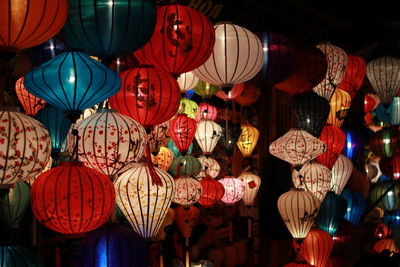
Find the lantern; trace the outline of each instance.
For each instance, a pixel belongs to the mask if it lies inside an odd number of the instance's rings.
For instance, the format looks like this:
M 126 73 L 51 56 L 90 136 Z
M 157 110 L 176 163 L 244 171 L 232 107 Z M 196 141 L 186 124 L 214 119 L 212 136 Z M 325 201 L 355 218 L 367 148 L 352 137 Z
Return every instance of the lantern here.
M 299 129 L 290 129 L 287 133 L 276 140 L 270 144 L 269 148 L 269 152 L 274 156 L 279 158 L 295 166 L 295 168 L 300 169 L 303 164 L 315 158 L 326 150 L 326 145 L 321 141 L 307 132 L 303 130 Z
M 400 70 L 400 59 L 386 56 L 384 56 L 373 60 L 367 63 L 367 67 L 366 74 L 369 81 L 382 102 L 382 103 L 386 104 L 390 104 L 397 91 L 400 86 L 400 77 L 398 74 Z
M 305 130 L 309 133 L 316 137 L 320 135 L 326 121 L 329 115 L 330 106 L 329 105 L 329 101 L 313 92 L 308 92 L 303 94 L 297 95 L 293 97 L 294 112 L 295 118 L 295 127 Z
M 347 202 L 344 198 L 336 194 L 330 190 L 322 201 L 316 222 L 317 226 L 321 229 L 327 232 L 332 235 L 337 231 L 347 210 Z
M 203 119 L 208 119 L 214 121 L 217 119 L 218 112 L 216 107 L 204 102 L 203 102 L 199 104 L 196 116 L 195 118 L 197 122 L 198 122 Z
M 335 163 L 332 169 L 332 173 L 331 186 L 330 186 L 336 194 L 341 194 L 344 188 L 349 180 L 351 175 L 353 171 L 353 164 L 351 160 L 346 157 L 342 154 L 338 157 L 338 159 Z
M 38 111 L 43 108 L 46 102 L 28 92 L 24 86 L 24 77 L 20 77 L 17 81 L 15 85 L 16 94 L 20 102 L 24 109 L 26 114 L 31 116 L 35 116 Z
M 221 89 L 217 86 L 200 80 L 199 81 L 194 89 L 194 92 L 198 95 L 203 97 L 204 98 L 210 98 L 220 90 Z
M 348 221 L 354 226 L 356 226 L 359 222 L 366 209 L 367 202 L 365 198 L 361 195 L 348 189 L 344 189 L 341 195 L 342 197 L 346 199 L 347 203 L 347 210 L 345 215 L 344 218 Z
M 318 213 L 320 204 L 320 200 L 311 193 L 307 192 L 302 189 L 291 189 L 291 190 L 281 195 L 278 200 L 277 204 L 279 212 L 285 224 L 292 236 L 296 239 L 301 239 L 305 238 L 310 229 L 313 224 L 316 217 Z
M 378 96 L 374 94 L 369 94 L 371 93 L 364 95 L 364 112 L 367 113 L 372 111 L 380 104 L 380 100 Z
M 173 153 L 174 158 L 177 158 L 180 154 L 179 150 L 172 139 L 170 139 L 167 144 L 167 148 L 170 149 Z M 192 153 L 193 147 L 193 143 L 191 143 L 188 149 L 188 154 Z
M 220 139 L 220 141 L 223 145 L 225 149 L 226 154 L 229 156 L 233 153 L 236 146 L 237 146 L 237 142 L 242 132 L 241 125 L 237 123 L 233 123 L 232 121 L 226 119 L 225 123 L 221 123 L 222 131 L 222 135 Z
M 199 79 L 195 76 L 193 72 L 189 71 L 191 72 L 188 72 L 181 74 L 177 80 L 178 84 L 179 84 L 180 90 L 181 93 L 186 92 L 190 89 L 191 89 L 195 88 L 199 81 Z
M 241 125 L 242 132 L 238 139 L 237 144 L 237 145 L 243 156 L 244 157 L 251 157 L 251 155 L 258 141 L 259 136 L 259 132 L 256 128 L 251 125 L 247 123 Z
M 199 174 L 201 169 L 201 165 L 200 161 L 196 158 L 192 156 L 188 155 L 182 156 L 183 155 L 176 157 L 173 161 L 169 170 L 172 175 L 176 177 L 183 176 L 188 176 L 195 177 Z
M 258 99 L 261 93 L 261 92 L 260 88 L 246 82 L 245 84 L 244 82 L 245 89 L 240 95 L 234 98 L 234 101 L 242 106 L 249 106 L 256 102 Z
M 173 152 L 169 149 L 165 147 L 161 147 L 160 150 L 156 156 L 152 155 L 151 154 L 152 161 L 155 167 L 157 167 L 164 171 L 168 171 L 173 161 Z
M 31 250 L 20 246 L 0 246 L 0 263 L 5 267 L 41 267 L 45 265 L 40 258 Z
M 261 178 L 258 176 L 249 172 L 244 172 L 237 178 L 243 181 L 245 188 L 244 194 L 242 198 L 245 206 L 249 206 L 254 205 L 254 201 L 259 190 L 261 183 Z
M 200 204 L 204 207 L 206 208 L 210 208 L 211 207 L 219 201 L 221 200 L 225 193 L 225 191 L 224 187 L 219 181 L 211 179 L 211 177 L 205 176 L 200 182 L 202 186 L 203 190 L 201 197 L 198 202 Z
M 175 208 L 175 221 L 177 225 L 179 230 L 184 238 L 189 238 L 191 235 L 193 228 L 194 227 L 197 220 L 200 216 L 200 212 L 199 209 L 194 206 L 190 206 L 186 207 L 182 206 L 179 206 Z
M 8 228 L 18 228 L 19 224 L 25 213 L 29 205 L 30 193 L 30 188 L 28 184 L 24 182 L 20 182 L 14 184 L 12 188 L 10 188 L 8 193 L 3 197 L 0 198 L 0 218 L 2 225 Z
M 139 66 L 139 62 L 133 54 L 127 54 L 123 56 L 115 58 L 111 63 L 107 64 L 109 68 L 118 73 L 124 72 L 125 71 L 131 68 L 134 68 Z
M 37 67 L 49 60 L 60 54 L 66 50 L 66 44 L 62 41 L 56 37 L 53 37 L 48 40 L 47 41 L 29 49 L 29 54 L 33 67 Z
M 330 105 L 330 111 L 329 116 L 327 120 L 327 123 L 337 127 L 340 128 L 346 116 L 351 104 L 351 97 L 349 93 L 345 91 L 340 89 L 336 89 L 329 103 Z
M 112 183 L 108 177 L 97 171 L 84 166 L 82 162 L 62 162 L 61 165 L 39 175 L 33 184 L 31 190 L 31 201 L 32 209 L 37 220 L 47 227 L 58 232 L 68 234 L 73 234 L 84 233 L 96 229 L 108 220 L 115 206 L 115 193 Z
M 301 245 L 299 256 L 303 258 L 310 264 L 315 266 L 322 267 L 326 266 L 330 255 L 333 248 L 333 241 L 331 235 L 324 231 L 317 228 L 311 228 Z
M 393 179 L 396 180 L 400 178 L 400 154 L 398 153 L 397 153 L 392 157 L 391 162 L 391 164 L 393 172 Z
M 319 138 L 321 141 L 327 145 L 327 150 L 316 158 L 318 162 L 326 166 L 331 169 L 337 160 L 343 149 L 345 145 L 346 137 L 343 131 L 336 127 L 332 125 L 324 125 L 324 127 Z
M 218 181 L 223 185 L 225 192 L 222 198 L 221 199 L 222 202 L 228 205 L 232 205 L 241 200 L 244 195 L 245 189 L 245 185 L 244 183 L 241 179 L 229 176 L 222 178 Z
M 225 101 L 230 101 L 235 99 L 240 95 L 241 95 L 245 88 L 244 87 L 243 82 L 242 84 L 238 84 L 234 85 L 232 89 L 228 92 L 224 92 L 223 90 L 219 90 L 215 95 L 221 99 Z
M 400 97 L 396 95 L 393 99 L 388 108 L 387 106 L 387 109 L 384 105 L 380 104 L 376 110 L 376 115 L 382 122 L 393 125 L 400 125 Z
M 316 266 L 312 265 L 306 263 L 293 262 L 283 265 L 283 267 L 314 267 Z
M 196 132 L 197 127 L 197 123 L 194 119 L 190 118 L 185 114 L 177 114 L 169 123 L 169 134 L 181 153 L 186 153 L 189 147 L 192 142 Z
M 198 159 L 201 164 L 201 169 L 199 174 L 198 174 L 196 178 L 200 179 L 208 176 L 212 178 L 216 178 L 219 174 L 221 169 L 219 163 L 213 158 L 203 155 L 201 155 Z
M 174 194 L 173 202 L 180 205 L 187 206 L 191 205 L 197 202 L 200 198 L 202 194 L 202 187 L 200 183 L 200 182 L 193 178 L 185 176 L 186 177 L 180 177 L 175 180 L 175 196 Z
M 342 80 L 338 86 L 341 90 L 348 92 L 352 100 L 354 98 L 357 92 L 361 87 L 364 81 L 364 80 L 366 73 L 366 64 L 364 60 L 360 57 L 351 55 L 347 55 L 348 61 L 348 65 L 346 69 L 345 75 L 344 75 Z
M 179 112 L 185 114 L 190 118 L 195 119 L 198 111 L 198 107 L 197 103 L 185 97 L 181 99 L 180 102 Z
M 301 188 L 311 193 L 315 196 L 321 201 L 324 199 L 326 194 L 329 190 L 332 176 L 331 172 L 328 168 L 323 165 L 316 162 L 311 161 L 304 164 L 300 171 L 294 170 L 293 169 L 292 178 L 293 183 L 296 188 Z
M 316 86 L 313 89 L 317 94 L 329 100 L 330 100 L 335 90 L 342 80 L 345 74 L 348 64 L 348 58 L 346 52 L 340 48 L 336 46 L 326 43 L 324 43 L 317 46 L 326 56 L 328 64 L 326 75 L 324 79 Z
M 170 139 L 168 128 L 169 128 L 169 122 L 165 122 L 161 124 L 159 124 L 154 126 L 148 136 L 148 142 L 147 142 L 150 147 L 150 151 L 153 153 L 157 153 L 161 148 L 163 146 L 167 144 Z
M 384 223 L 380 223 L 375 230 L 374 234 L 375 236 L 375 238 L 380 239 L 388 237 L 391 231 Z
M 121 85 L 121 81 L 117 74 L 102 64 L 83 53 L 79 52 L 65 52 L 29 72 L 25 77 L 24 85 L 30 93 L 44 100 L 49 104 L 63 111 L 68 114 L 75 120 L 79 118 L 79 114 L 85 109 L 93 106 L 113 95 L 118 91 Z
M 388 250 L 391 253 L 400 253 L 400 252 L 395 243 L 395 240 L 392 238 L 385 238 L 380 240 L 376 243 L 375 244 L 372 249 L 378 253 L 380 253 L 384 251 L 384 250 Z
M 393 154 L 398 144 L 398 137 L 399 133 L 397 129 L 391 128 L 383 128 L 383 129 L 373 134 L 370 138 L 369 143 L 369 147 L 372 152 L 376 155 L 384 157 L 391 157 Z
M 396 210 L 394 211 L 388 211 L 384 213 L 383 221 L 391 230 L 395 230 L 396 228 L 400 226 L 400 210 Z
M 36 177 L 48 163 L 51 152 L 51 141 L 48 132 L 41 123 L 30 117 L 18 112 L 9 110 L 5 108 L 0 108 L 0 184 L 11 184 Z
M 362 152 L 366 137 L 361 133 L 356 131 L 346 130 L 344 132 L 346 136 L 345 146 L 344 147 L 342 153 L 351 160 L 356 160 L 356 159 L 361 152 Z
M 370 199 L 372 203 L 381 208 L 385 211 L 391 211 L 395 210 L 400 209 L 400 201 L 399 197 L 400 191 L 400 185 L 393 181 L 389 180 L 389 181 L 378 182 L 372 187 L 370 195 Z
M 116 56 L 125 54 L 140 48 L 149 40 L 154 29 L 156 14 L 155 2 L 150 1 L 128 0 L 114 0 L 107 2 L 95 2 L 88 0 L 70 0 L 68 18 L 63 30 L 63 34 L 71 48 L 82 50 L 89 54 L 99 57 Z
M 213 151 L 218 141 L 222 135 L 222 127 L 218 124 L 215 122 L 211 120 L 203 119 L 197 124 L 197 128 L 195 136 L 196 140 L 200 147 L 204 155 L 205 154 L 211 154 Z

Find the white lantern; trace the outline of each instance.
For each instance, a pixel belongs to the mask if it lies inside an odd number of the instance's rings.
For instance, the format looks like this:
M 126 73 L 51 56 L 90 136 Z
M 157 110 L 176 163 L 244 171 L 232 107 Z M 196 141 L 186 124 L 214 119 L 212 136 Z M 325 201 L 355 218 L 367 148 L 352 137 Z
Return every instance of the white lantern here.
M 250 206 L 254 204 L 254 201 L 259 190 L 261 183 L 261 178 L 258 176 L 249 172 L 243 172 L 238 178 L 243 181 L 243 182 L 245 186 L 245 191 L 243 197 L 243 201 L 245 206 Z
M 183 93 L 195 87 L 199 81 L 199 79 L 195 76 L 193 72 L 189 71 L 191 72 L 188 72 L 181 74 L 177 80 L 178 83 L 180 88 L 181 93 Z
M 228 176 L 218 181 L 224 186 L 225 192 L 222 198 L 221 199 L 222 202 L 228 205 L 232 205 L 241 200 L 244 194 L 245 190 L 245 186 L 242 180 L 241 180 L 237 178 Z
M 332 169 L 332 174 L 331 187 L 335 192 L 335 193 L 339 195 L 341 194 L 351 175 L 353 170 L 353 165 L 352 161 L 348 158 L 341 154 L 338 158 L 334 165 Z
M 173 201 L 174 203 L 182 205 L 187 206 L 191 205 L 197 202 L 200 198 L 202 194 L 202 187 L 199 181 L 193 178 L 189 177 L 180 177 L 175 180 L 175 193 Z
M 222 127 L 218 124 L 211 120 L 206 119 L 202 119 L 197 125 L 197 129 L 196 132 L 195 137 L 201 149 L 204 154 L 211 154 L 215 147 L 218 141 L 222 135 Z
M 169 130 L 169 121 L 154 126 L 152 130 L 148 136 L 148 144 L 152 153 L 156 153 L 159 152 L 161 146 L 163 146 L 167 144 L 170 139 L 169 133 L 168 128 Z
M 218 176 L 220 172 L 220 166 L 219 164 L 214 158 L 202 155 L 197 159 L 200 161 L 201 165 L 201 169 L 200 173 L 196 176 L 196 178 L 201 179 L 207 176 L 214 178 Z

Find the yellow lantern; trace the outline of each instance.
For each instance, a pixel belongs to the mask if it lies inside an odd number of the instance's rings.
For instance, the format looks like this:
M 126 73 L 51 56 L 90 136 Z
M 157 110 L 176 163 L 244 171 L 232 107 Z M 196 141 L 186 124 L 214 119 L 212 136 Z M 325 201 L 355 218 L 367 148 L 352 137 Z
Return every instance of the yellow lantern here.
M 339 128 L 340 128 L 347 114 L 351 104 L 351 97 L 349 93 L 341 89 L 336 89 L 336 90 L 332 97 L 330 101 L 330 111 L 329 116 L 327 122 L 329 124 L 331 124 Z
M 197 103 L 187 98 L 183 98 L 180 100 L 180 104 L 179 113 L 187 114 L 186 115 L 190 118 L 195 119 L 198 110 L 198 106 Z
M 152 155 L 151 156 L 152 161 L 155 167 L 157 167 L 162 170 L 164 171 L 168 171 L 173 161 L 173 152 L 169 149 L 165 147 L 161 147 L 160 150 L 156 156 Z
M 251 155 L 258 141 L 259 136 L 259 132 L 256 128 L 249 124 L 243 124 L 241 127 L 242 131 L 237 143 L 237 145 L 243 155 L 243 157 L 251 157 Z
M 210 84 L 210 83 L 202 81 L 199 81 L 194 89 L 194 92 L 198 95 L 202 96 L 204 98 L 209 98 L 213 96 L 214 94 L 218 92 L 220 88 L 218 86 Z

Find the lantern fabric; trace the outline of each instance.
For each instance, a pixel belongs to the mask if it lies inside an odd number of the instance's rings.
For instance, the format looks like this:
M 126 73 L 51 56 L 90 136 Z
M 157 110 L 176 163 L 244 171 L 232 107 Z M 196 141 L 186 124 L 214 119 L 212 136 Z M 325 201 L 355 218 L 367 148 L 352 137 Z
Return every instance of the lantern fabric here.
M 383 221 L 391 230 L 395 230 L 396 228 L 400 226 L 400 210 L 396 210 L 394 211 L 385 212 L 384 214 Z
M 330 111 L 329 116 L 327 120 L 327 123 L 337 127 L 340 128 L 347 114 L 351 104 L 351 97 L 349 93 L 343 90 L 338 88 L 339 89 L 336 89 L 329 103 L 330 105 Z
M 186 92 L 191 89 L 195 88 L 199 81 L 199 79 L 195 76 L 193 72 L 190 71 L 182 74 L 181 74 L 177 80 L 178 84 L 179 84 L 180 90 L 181 93 Z
M 201 155 L 198 159 L 201 165 L 201 169 L 199 173 L 196 177 L 197 179 L 201 179 L 206 177 L 208 176 L 212 178 L 216 178 L 219 175 L 221 168 L 218 162 L 218 161 L 211 157 L 203 155 Z
M 372 249 L 378 253 L 380 253 L 384 251 L 385 250 L 389 250 L 390 253 L 400 253 L 400 251 L 397 247 L 393 238 L 385 238 L 376 242 Z
M 21 104 L 24 109 L 26 114 L 31 116 L 35 116 L 37 112 L 45 106 L 46 102 L 28 92 L 26 88 L 24 86 L 24 77 L 20 77 L 16 82 L 15 87 L 16 94 Z
M 177 158 L 180 154 L 179 150 L 172 139 L 170 139 L 167 144 L 167 148 L 169 148 L 173 153 L 174 158 Z M 192 153 L 193 147 L 193 143 L 191 143 L 188 149 L 188 154 Z
M 119 112 L 132 118 L 147 128 L 160 124 L 169 120 L 175 115 L 179 107 L 180 93 L 178 84 L 172 76 L 165 73 L 150 66 L 143 66 L 130 69 L 121 73 L 122 84 L 119 92 L 110 98 L 110 106 Z
M 2 225 L 6 228 L 18 228 L 19 224 L 23 217 L 29 205 L 30 193 L 30 188 L 28 184 L 24 182 L 20 182 L 14 184 L 12 188 L 10 188 L 8 193 L 3 197 L 0 198 L 0 218 Z
M 370 199 L 372 203 L 381 208 L 385 211 L 391 211 L 395 210 L 400 209 L 400 201 L 399 197 L 400 191 L 400 185 L 390 179 L 389 181 L 384 181 L 376 183 L 372 188 L 370 194 Z M 379 198 L 384 197 L 381 199 Z
M 348 189 L 344 189 L 341 195 L 342 197 L 346 199 L 347 203 L 347 210 L 345 215 L 344 218 L 348 221 L 354 226 L 356 226 L 359 222 L 366 209 L 367 203 L 366 199 L 361 195 Z
M 175 222 L 178 227 L 179 230 L 184 238 L 189 238 L 191 235 L 193 228 L 194 227 L 197 220 L 200 216 L 200 210 L 194 206 L 190 206 L 186 207 L 182 206 L 179 206 L 175 208 Z
M 169 170 L 172 175 L 176 177 L 183 176 L 187 176 L 196 177 L 200 172 L 201 168 L 201 164 L 199 160 L 193 156 L 187 155 L 184 156 L 180 155 L 174 159 Z
M 55 231 L 66 234 L 73 234 L 84 233 L 95 229 L 99 227 L 108 220 L 115 206 L 115 193 L 112 183 L 108 177 L 97 171 L 84 166 L 82 162 L 62 162 L 61 165 L 39 175 L 33 184 L 31 190 L 31 206 L 37 220 L 47 227 Z
M 321 204 L 317 219 L 316 220 L 316 225 L 321 229 L 327 232 L 332 235 L 337 231 L 342 221 L 347 210 L 347 201 L 342 197 L 334 192 L 329 191 L 326 195 Z
M 289 163 L 295 167 L 295 168 L 300 169 L 302 165 L 311 160 L 315 158 L 326 150 L 326 145 L 322 141 L 303 130 L 294 128 L 289 130 L 286 134 L 282 136 L 270 144 L 269 148 L 269 152 L 274 156 L 279 158 Z
M 222 89 L 216 92 L 215 95 L 216 96 L 221 99 L 225 101 L 230 101 L 235 99 L 239 96 L 241 95 L 245 88 L 244 87 L 243 83 L 241 84 L 237 84 L 232 87 L 228 92 L 226 92 L 223 90 Z
M 221 200 L 225 193 L 225 189 L 223 185 L 218 180 L 214 180 L 209 177 L 205 176 L 200 182 L 202 186 L 203 190 L 201 197 L 198 202 L 201 205 L 206 208 L 210 208 L 216 204 L 217 202 Z
M 85 109 L 93 106 L 113 95 L 118 91 L 121 85 L 121 81 L 117 74 L 99 62 L 93 59 L 86 54 L 79 52 L 65 52 L 29 72 L 25 77 L 24 85 L 30 93 L 44 100 L 49 104 L 63 111 L 67 114 L 73 114 L 75 117 Z
M 390 163 L 391 163 L 392 168 L 393 172 L 392 174 L 393 180 L 396 180 L 400 178 L 400 154 L 398 153 L 396 153 L 391 159 Z
M 329 101 L 313 92 L 305 92 L 307 93 L 297 95 L 293 97 L 293 101 L 295 120 L 295 128 L 297 128 L 305 130 L 312 135 L 316 137 L 320 135 L 326 121 L 329 115 L 330 106 L 329 105 Z
M 251 125 L 247 123 L 241 125 L 242 132 L 238 139 L 237 144 L 237 145 L 243 156 L 244 157 L 251 157 L 252 153 L 254 150 L 257 144 L 259 136 L 259 132 L 256 128 Z
M 257 36 L 245 28 L 231 23 L 220 23 L 214 26 L 215 30 L 215 43 L 213 51 L 211 55 L 203 65 L 193 71 L 199 79 L 221 87 L 231 87 L 235 84 L 242 83 L 251 79 L 259 72 L 263 65 L 263 48 L 261 42 Z
M 172 139 L 177 147 L 181 153 L 186 153 L 195 136 L 197 127 L 197 123 L 194 119 L 190 118 L 185 114 L 177 114 L 169 123 L 169 133 Z
M 32 250 L 19 246 L 0 246 L 0 263 L 5 267 L 43 267 L 45 266 L 43 262 Z
M 248 82 L 247 82 L 245 83 L 244 84 L 245 88 L 240 95 L 234 98 L 234 101 L 242 106 L 249 106 L 256 102 L 258 99 L 261 93 L 261 92 L 260 88 L 253 85 Z
M 317 228 L 311 228 L 301 245 L 299 256 L 303 258 L 310 264 L 314 266 L 323 267 L 327 266 L 327 263 L 330 255 L 333 248 L 333 241 L 331 235 L 324 231 Z
M 313 195 L 313 194 L 302 189 L 291 189 L 291 190 L 283 194 L 279 197 L 277 202 L 278 210 L 286 226 L 294 239 L 301 239 L 305 238 L 314 222 L 319 212 L 320 200 Z
M 180 100 L 179 114 L 180 113 L 185 114 L 190 118 L 195 119 L 196 115 L 198 111 L 198 106 L 196 102 L 185 97 Z
M 140 163 L 121 174 L 114 184 L 117 196 L 116 201 L 119 207 L 135 231 L 145 239 L 152 239 L 156 237 L 162 223 L 169 207 L 174 196 L 175 186 L 173 178 L 167 173 L 157 168 L 154 169 L 162 181 L 162 186 L 157 184 L 152 184 L 152 178 L 148 166 L 144 163 Z
M 180 205 L 187 206 L 191 205 L 197 202 L 200 198 L 202 194 L 202 187 L 200 183 L 200 182 L 193 178 L 186 176 L 184 177 L 180 177 L 175 180 L 175 194 L 173 200 L 173 202 Z
M 225 192 L 222 198 L 221 199 L 222 202 L 228 205 L 232 205 L 241 200 L 244 195 L 245 190 L 245 186 L 244 182 L 240 179 L 235 177 L 228 176 L 221 179 L 218 181 L 223 185 Z
M 380 104 L 376 110 L 376 115 L 379 119 L 385 123 L 387 123 L 393 125 L 400 125 L 400 97 L 397 96 L 393 98 L 393 99 L 389 106 L 390 107 L 385 108 L 384 105 Z M 384 114 L 380 114 L 380 110 L 382 113 Z
M 336 194 L 341 194 L 344 188 L 349 180 L 351 175 L 353 171 L 353 162 L 342 154 L 338 157 L 338 160 L 337 160 L 332 168 L 332 175 L 331 184 L 330 186 Z
M 398 145 L 398 137 L 399 133 L 397 129 L 392 128 L 388 128 L 386 127 L 381 130 L 373 134 L 370 138 L 369 143 L 369 147 L 372 152 L 377 156 L 386 157 L 390 158 L 393 154 L 395 150 Z
M 160 150 L 162 146 L 166 145 L 170 139 L 169 133 L 168 128 L 169 130 L 169 122 L 165 122 L 161 124 L 159 124 L 154 126 L 148 136 L 148 140 L 147 144 L 148 144 L 152 153 L 156 153 Z
M 384 223 L 380 223 L 376 228 L 374 234 L 375 238 L 380 239 L 388 237 L 390 230 Z
M 364 96 L 364 112 L 367 113 L 372 111 L 380 104 L 380 100 L 379 98 L 376 94 L 372 94 L 370 93 Z
M 155 167 L 157 167 L 164 171 L 168 171 L 173 161 L 173 152 L 169 149 L 165 147 L 161 147 L 160 150 L 156 156 L 152 155 L 151 154 L 152 161 Z
M 237 148 L 237 142 L 242 132 L 241 125 L 237 123 L 234 123 L 230 120 L 226 120 L 224 121 L 226 122 L 221 124 L 222 130 L 222 135 L 220 139 L 220 141 L 224 147 L 225 151 L 228 156 L 231 156 L 233 153 L 236 146 Z
M 204 102 L 203 102 L 199 104 L 198 107 L 197 113 L 195 118 L 197 122 L 198 122 L 203 119 L 208 119 L 214 121 L 216 121 L 218 113 L 217 108 L 214 106 Z
M 284 265 L 282 266 L 284 267 L 314 267 L 316 266 L 305 263 L 292 262 L 290 262 L 292 263 L 288 263 Z
M 125 71 L 131 68 L 133 68 L 139 66 L 139 62 L 133 54 L 127 54 L 121 57 L 116 57 L 111 63 L 107 64 L 109 68 L 118 73 Z
M 24 114 L 4 108 L 0 108 L 0 184 L 11 184 L 30 179 L 36 177 L 45 167 L 49 160 L 51 152 L 51 140 L 48 132 L 40 122 Z
M 213 151 L 218 142 L 218 141 L 222 135 L 222 127 L 214 121 L 206 119 L 204 119 L 197 123 L 197 129 L 195 135 L 196 140 L 199 145 L 201 150 L 202 150 L 203 154 L 211 154 Z
M 108 2 L 84 0 L 69 0 L 69 9 L 68 18 L 62 31 L 63 35 L 71 48 L 81 50 L 91 55 L 102 58 L 107 57 L 123 55 L 140 48 L 149 40 L 153 32 L 156 20 L 156 12 L 155 3 L 151 1 L 131 0 L 113 0 Z
M 366 142 L 365 138 L 366 139 L 364 134 L 357 131 L 349 130 L 345 130 L 344 132 L 346 136 L 346 140 L 345 145 L 342 152 L 345 156 L 354 161 L 360 155 L 358 154 L 362 152 L 365 141 Z
M 29 49 L 29 54 L 31 62 L 33 66 L 33 67 L 37 67 L 49 60 L 60 54 L 66 50 L 66 44 L 58 38 L 57 37 L 53 37 L 48 40 L 47 41 L 40 44 Z
M 50 2 L 38 0 L 11 0 L 0 3 L 0 8 L 3 12 L 4 16 L 1 16 L 0 21 L 1 28 L 0 31 L 0 51 L 14 51 L 29 48 L 44 42 L 58 33 L 66 21 L 68 11 L 67 10 L 67 0 L 59 0 Z
M 364 81 L 366 74 L 366 64 L 363 58 L 356 56 L 347 54 L 348 61 L 348 65 L 344 76 L 342 80 L 338 86 L 338 88 L 347 92 L 348 92 L 352 100 L 354 98 L 357 92 L 361 87 Z
M 249 206 L 254 205 L 254 201 L 261 185 L 261 178 L 258 176 L 249 172 L 244 172 L 237 178 L 241 180 L 242 180 L 245 186 L 245 191 L 243 197 L 243 201 L 245 206 Z
M 194 89 L 194 92 L 198 95 L 203 97 L 204 98 L 210 98 L 220 90 L 221 89 L 217 86 L 200 80 L 199 81 Z
M 326 166 L 331 170 L 337 160 L 343 149 L 345 145 L 346 137 L 343 131 L 336 127 L 332 125 L 324 125 L 324 127 L 319 138 L 321 141 L 327 145 L 327 150 L 316 158 L 318 162 Z

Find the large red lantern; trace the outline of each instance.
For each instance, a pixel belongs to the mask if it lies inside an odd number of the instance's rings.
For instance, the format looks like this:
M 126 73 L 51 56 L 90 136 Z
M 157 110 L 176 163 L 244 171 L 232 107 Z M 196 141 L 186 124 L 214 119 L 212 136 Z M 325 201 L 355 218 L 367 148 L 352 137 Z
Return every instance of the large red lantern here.
M 332 125 L 325 125 L 319 138 L 321 141 L 327 145 L 327 150 L 316 158 L 318 162 L 326 166 L 331 169 L 337 160 L 343 149 L 345 145 L 346 135 L 338 128 Z
M 338 87 L 339 88 L 349 93 L 351 97 L 351 99 L 353 99 L 355 95 L 362 85 L 363 84 L 366 73 L 366 64 L 364 60 L 360 57 L 351 55 L 347 55 L 348 57 L 348 65 L 344 76 Z
M 330 234 L 324 231 L 317 228 L 312 228 L 308 233 L 306 237 L 301 246 L 300 250 L 299 255 L 303 258 L 310 264 L 314 266 L 322 267 L 326 266 L 334 244 L 332 238 Z
M 22 76 L 21 78 L 17 80 L 15 87 L 16 93 L 17 96 L 27 115 L 34 116 L 35 116 L 37 112 L 45 106 L 46 102 L 28 92 L 26 88 L 24 86 L 24 79 Z
M 169 123 L 169 133 L 175 144 L 181 153 L 186 153 L 195 136 L 197 125 L 196 121 L 194 119 L 190 118 L 185 114 L 177 114 Z
M 221 199 L 224 195 L 225 191 L 224 187 L 219 181 L 215 180 L 214 180 L 210 177 L 206 176 L 208 177 L 203 178 L 200 182 L 202 186 L 203 190 L 200 200 L 197 202 L 206 208 L 210 208 L 211 207 L 219 201 L 221 200 Z

